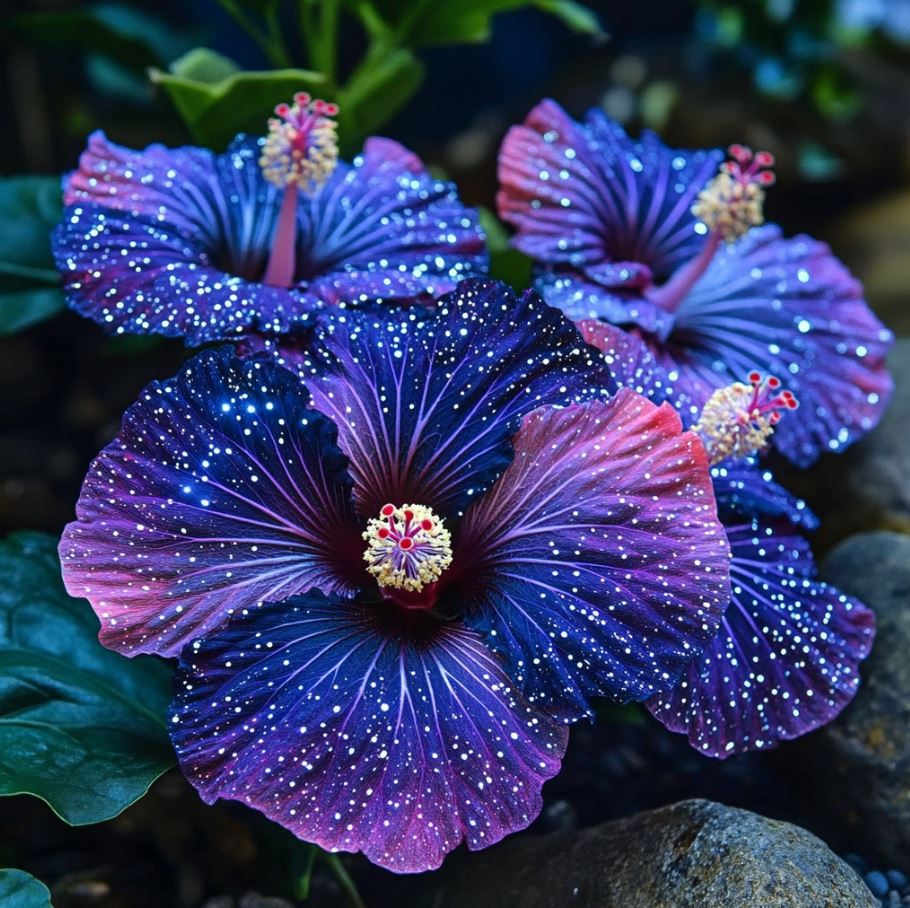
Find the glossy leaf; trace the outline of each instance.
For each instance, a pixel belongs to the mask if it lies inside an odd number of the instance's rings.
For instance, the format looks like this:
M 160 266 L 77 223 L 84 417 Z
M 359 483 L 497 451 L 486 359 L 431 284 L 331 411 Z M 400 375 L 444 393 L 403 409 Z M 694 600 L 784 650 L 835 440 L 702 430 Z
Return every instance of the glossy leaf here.
M 62 196 L 59 177 L 22 176 L 0 180 L 0 335 L 11 333 L 50 316 L 64 308 L 64 301 L 50 247 L 50 231 L 60 219 L 62 210 Z
M 247 132 L 253 135 L 263 135 L 267 129 L 267 120 L 276 104 L 288 101 L 297 91 L 307 91 L 315 95 L 326 94 L 327 82 L 323 75 L 309 70 L 290 69 L 256 72 L 237 72 L 215 81 L 205 81 L 200 75 L 210 78 L 218 72 L 225 72 L 230 61 L 223 57 L 216 63 L 217 55 L 209 51 L 204 58 L 195 50 L 193 66 L 188 65 L 188 55 L 180 60 L 177 68 L 190 68 L 194 76 L 152 69 L 150 76 L 153 82 L 163 87 L 198 143 L 220 151 L 239 133 Z
M 110 819 L 144 794 L 153 781 L 174 762 L 168 742 L 165 717 L 170 694 L 170 668 L 159 660 L 147 657 L 130 660 L 103 648 L 97 641 L 98 622 L 87 602 L 66 595 L 61 579 L 55 539 L 38 533 L 15 533 L 0 543 L 0 795 L 31 794 L 42 799 L 67 823 L 79 825 Z
M 45 885 L 24 871 L 15 869 L 0 869 L 0 904 L 5 908 L 52 908 L 49 891 Z

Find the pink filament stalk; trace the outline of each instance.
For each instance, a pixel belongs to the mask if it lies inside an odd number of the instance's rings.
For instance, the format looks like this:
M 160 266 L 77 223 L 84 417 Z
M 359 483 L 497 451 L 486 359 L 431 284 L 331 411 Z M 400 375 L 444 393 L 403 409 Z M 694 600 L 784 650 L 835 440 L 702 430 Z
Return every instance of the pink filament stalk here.
M 296 183 L 289 183 L 284 190 L 284 194 L 272 243 L 272 247 L 263 282 L 273 286 L 288 287 L 292 285 L 295 271 L 298 187 Z

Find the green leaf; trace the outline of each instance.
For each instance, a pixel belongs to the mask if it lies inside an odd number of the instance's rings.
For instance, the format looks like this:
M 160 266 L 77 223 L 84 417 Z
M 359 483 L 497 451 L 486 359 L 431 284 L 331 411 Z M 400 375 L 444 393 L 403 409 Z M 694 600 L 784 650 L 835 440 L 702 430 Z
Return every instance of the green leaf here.
M 189 76 L 153 69 L 150 73 L 151 80 L 165 89 L 197 143 L 221 150 L 241 131 L 260 136 L 266 132 L 267 122 L 276 104 L 290 101 L 295 92 L 304 91 L 323 96 L 328 83 L 323 75 L 309 70 L 289 69 L 260 72 L 237 72 L 212 82 Z M 214 53 L 208 52 L 206 72 L 210 74 L 214 66 Z M 186 66 L 186 56 L 181 64 Z
M 574 0 L 376 0 L 373 5 L 384 20 L 393 24 L 397 30 L 400 42 L 409 46 L 484 42 L 490 37 L 493 17 L 501 13 L 528 7 L 536 7 L 555 16 L 574 30 L 602 37 L 603 32 L 595 14 Z
M 101 646 L 97 639 L 98 621 L 87 602 L 70 597 L 63 588 L 55 540 L 43 534 L 25 532 L 13 534 L 0 543 L 0 795 L 31 794 L 45 801 L 62 819 L 73 825 L 100 822 L 116 815 L 145 793 L 153 781 L 174 763 L 166 727 L 171 668 L 153 656 L 128 659 Z
M 0 180 L 0 335 L 12 333 L 52 315 L 63 309 L 65 305 L 59 278 L 50 249 L 50 232 L 60 219 L 62 211 L 62 196 L 59 177 L 22 176 Z
M 169 65 L 169 69 L 172 74 L 187 79 L 210 84 L 219 82 L 231 76 L 240 71 L 240 67 L 227 57 L 207 48 L 194 48 L 181 57 L 175 60 Z
M 580 34 L 587 35 L 600 41 L 606 40 L 607 35 L 603 28 L 597 15 L 590 9 L 574 0 L 535 0 L 534 6 L 560 19 L 569 29 Z
M 422 82 L 424 70 L 423 64 L 409 51 L 399 48 L 387 53 L 369 55 L 352 75 L 339 95 L 339 131 L 344 153 L 354 152 L 364 137 L 378 129 L 410 100 Z
M 0 293 L 0 335 L 15 333 L 53 316 L 65 309 L 65 300 L 61 289 L 50 287 L 7 293 Z
M 50 893 L 46 886 L 26 872 L 15 869 L 0 869 L 0 904 L 5 908 L 53 908 L 50 899 Z
M 488 208 L 480 207 L 479 212 L 481 226 L 485 232 L 490 258 L 490 276 L 504 282 L 520 291 L 530 286 L 532 282 L 533 262 L 528 256 L 511 246 L 509 234 L 505 226 Z

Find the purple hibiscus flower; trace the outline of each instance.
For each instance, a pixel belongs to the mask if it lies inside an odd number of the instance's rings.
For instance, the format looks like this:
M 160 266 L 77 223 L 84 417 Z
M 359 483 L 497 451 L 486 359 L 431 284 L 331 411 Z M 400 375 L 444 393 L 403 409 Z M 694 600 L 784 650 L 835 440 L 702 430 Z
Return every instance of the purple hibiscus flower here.
M 514 244 L 540 264 L 537 286 L 547 300 L 576 320 L 598 317 L 640 335 L 681 392 L 700 406 L 714 391 L 760 368 L 784 377 L 803 403 L 801 419 L 787 421 L 775 436 L 775 446 L 796 464 L 809 465 L 823 452 L 840 450 L 876 425 L 893 388 L 884 360 L 892 338 L 864 303 L 861 286 L 824 244 L 805 236 L 785 239 L 777 225 L 761 225 L 764 187 L 773 182 L 771 156 L 734 145 L 726 165 L 720 151 L 670 149 L 648 131 L 637 142 L 601 113 L 593 110 L 583 124 L 573 121 L 556 103 L 546 100 L 532 110 L 524 124 L 510 129 L 500 152 L 498 205 L 501 215 L 518 229 Z
M 224 155 L 193 147 L 171 149 L 155 144 L 139 152 L 113 144 L 100 131 L 91 136 L 78 168 L 64 179 L 65 212 L 52 243 L 69 305 L 114 333 L 157 333 L 185 337 L 190 345 L 234 337 L 246 331 L 283 332 L 309 324 L 319 307 L 387 300 L 405 303 L 450 291 L 461 278 L 486 273 L 485 241 L 475 212 L 461 204 L 453 185 L 432 178 L 415 155 L 391 139 L 372 137 L 352 163 L 337 162 L 333 106 L 300 94 L 292 106 L 279 105 L 266 139 L 237 138 Z
M 671 409 L 614 386 L 604 361 L 564 316 L 530 292 L 517 300 L 500 284 L 468 281 L 440 301 L 438 310 L 400 312 L 389 321 L 340 314 L 322 323 L 297 363 L 306 381 L 269 358 L 240 358 L 230 349 L 202 352 L 170 381 L 153 383 L 127 412 L 120 433 L 93 464 L 60 547 L 67 588 L 90 601 L 102 621 L 101 641 L 125 653 L 182 654 L 171 732 L 183 770 L 209 803 L 220 797 L 241 800 L 325 849 L 357 851 L 395 871 L 433 868 L 462 840 L 479 849 L 528 824 L 541 808 L 540 786 L 558 771 L 569 722 L 588 714 L 592 694 L 643 700 L 672 687 L 691 658 L 713 637 L 729 597 L 729 550 L 717 517 L 704 448 Z
M 750 384 L 715 392 L 697 425 L 713 462 L 712 478 L 719 511 L 731 548 L 732 598 L 717 635 L 698 657 L 694 658 L 675 687 L 650 698 L 648 708 L 670 730 L 687 734 L 692 746 L 705 755 L 722 758 L 750 750 L 766 749 L 820 727 L 835 718 L 854 696 L 860 682 L 859 663 L 869 654 L 874 638 L 874 614 L 863 604 L 817 579 L 813 555 L 802 531 L 814 529 L 818 522 L 804 502 L 793 497 L 747 455 L 766 444 L 783 410 L 795 408 L 793 395 L 755 376 Z M 601 322 L 589 321 L 580 325 L 585 339 L 603 351 L 619 386 L 630 387 L 656 401 L 677 401 L 674 386 L 641 339 Z

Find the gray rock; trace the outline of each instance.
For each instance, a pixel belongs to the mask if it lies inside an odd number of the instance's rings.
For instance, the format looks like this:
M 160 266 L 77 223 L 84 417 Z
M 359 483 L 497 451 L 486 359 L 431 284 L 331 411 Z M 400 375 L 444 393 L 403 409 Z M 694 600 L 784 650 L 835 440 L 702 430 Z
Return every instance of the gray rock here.
M 806 741 L 812 768 L 805 781 L 816 788 L 816 801 L 845 832 L 852 847 L 882 862 L 910 871 L 910 537 L 889 531 L 860 534 L 843 542 L 828 554 L 821 569 L 823 578 L 865 602 L 876 612 L 877 638 L 871 655 L 862 668 L 863 682 L 853 702 L 835 722 Z
M 241 896 L 239 902 L 230 896 L 217 896 L 207 901 L 201 908 L 294 908 L 293 904 L 283 899 L 262 896 L 255 892 L 250 891 Z
M 848 531 L 874 528 L 893 529 L 910 534 L 910 338 L 898 338 L 889 357 L 889 363 L 895 382 L 894 396 L 880 424 L 864 439 L 852 447 L 841 457 L 833 459 L 826 466 L 825 491 L 830 500 L 832 489 L 837 489 L 837 494 L 831 502 L 834 511 L 830 516 Z
M 559 833 L 545 837 L 518 836 L 479 854 L 467 856 L 453 866 L 442 903 L 446 908 L 555 908 L 758 908 L 876 908 L 877 903 L 859 876 L 816 837 L 799 827 L 708 801 L 691 800 L 577 832 Z

